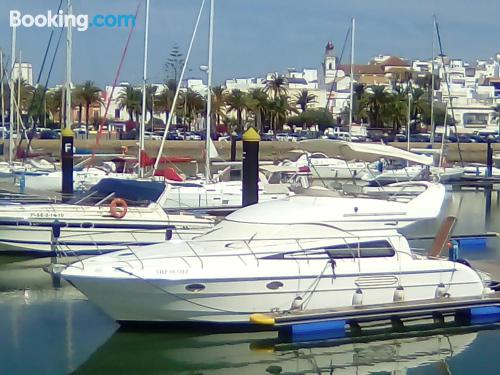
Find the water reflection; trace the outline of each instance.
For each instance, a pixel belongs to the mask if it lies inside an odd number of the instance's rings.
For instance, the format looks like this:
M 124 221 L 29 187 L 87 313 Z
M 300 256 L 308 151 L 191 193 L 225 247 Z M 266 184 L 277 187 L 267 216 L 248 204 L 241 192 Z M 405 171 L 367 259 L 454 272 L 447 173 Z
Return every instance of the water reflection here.
M 114 332 L 118 326 L 111 320 L 87 301 L 82 295 L 72 287 L 56 289 L 32 290 L 5 292 L 1 294 L 0 305 L 0 338 L 0 374 L 66 374 L 71 372 L 81 365 L 99 345 L 103 344 Z
M 301 346 L 277 344 L 263 347 L 262 342 L 271 342 L 272 333 L 228 334 L 197 336 L 119 332 L 100 348 L 90 358 L 75 374 L 118 373 L 141 373 L 219 374 L 370 374 L 382 371 L 392 373 L 405 374 L 407 369 L 416 368 L 433 363 L 449 362 L 458 357 L 472 345 L 478 336 L 478 332 L 470 332 L 451 334 L 433 334 L 428 336 L 395 338 L 367 342 L 335 343 L 312 343 Z

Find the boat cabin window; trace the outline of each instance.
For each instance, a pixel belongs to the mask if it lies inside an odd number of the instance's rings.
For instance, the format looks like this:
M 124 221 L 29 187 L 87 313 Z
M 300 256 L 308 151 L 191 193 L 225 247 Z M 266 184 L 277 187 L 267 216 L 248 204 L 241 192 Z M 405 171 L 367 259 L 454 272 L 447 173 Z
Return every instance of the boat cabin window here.
M 83 195 L 75 198 L 68 203 L 76 205 L 94 206 L 109 205 L 114 198 L 121 198 L 125 200 L 128 206 L 137 207 L 146 207 L 151 203 L 157 201 L 165 189 L 165 185 L 159 182 L 147 181 L 121 180 L 119 179 L 103 179 Z
M 358 256 L 362 258 L 383 257 L 391 257 L 395 255 L 395 251 L 389 242 L 384 240 L 379 240 L 377 241 L 373 241 L 357 243 L 337 245 L 326 247 L 324 248 L 330 258 L 334 259 L 353 258 L 358 258 Z

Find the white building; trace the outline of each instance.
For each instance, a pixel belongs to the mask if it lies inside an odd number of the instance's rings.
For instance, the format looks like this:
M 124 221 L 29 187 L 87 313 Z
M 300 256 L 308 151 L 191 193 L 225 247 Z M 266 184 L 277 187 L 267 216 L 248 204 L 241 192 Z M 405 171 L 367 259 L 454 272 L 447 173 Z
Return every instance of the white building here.
M 14 66 L 12 73 L 12 78 L 16 81 L 20 75 L 21 79 L 25 81 L 31 86 L 33 85 L 33 71 L 32 64 L 24 62 L 20 62 L 22 63 L 15 63 Z

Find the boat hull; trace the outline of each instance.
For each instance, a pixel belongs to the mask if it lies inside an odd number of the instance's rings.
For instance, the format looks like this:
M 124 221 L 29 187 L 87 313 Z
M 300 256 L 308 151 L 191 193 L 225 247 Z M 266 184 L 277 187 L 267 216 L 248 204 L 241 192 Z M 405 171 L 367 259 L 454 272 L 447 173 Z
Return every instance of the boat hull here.
M 0 253 L 18 253 L 45 256 L 52 255 L 56 252 L 64 253 L 93 254 L 100 254 L 125 249 L 133 245 L 149 245 L 174 238 L 183 239 L 188 239 L 211 228 L 214 222 L 207 218 L 199 218 L 189 215 L 168 215 L 159 207 L 140 208 L 130 207 L 125 217 L 121 219 L 115 218 L 110 215 L 108 207 L 77 206 L 60 204 L 56 205 L 47 204 L 31 205 L 5 205 L 0 211 Z M 53 228 L 60 225 L 60 231 Z
M 396 289 L 399 285 L 404 286 L 404 301 L 431 300 L 435 298 L 438 285 L 445 282 L 447 293 L 454 297 L 477 296 L 483 294 L 483 284 L 475 272 L 460 264 L 456 264 L 457 268 L 436 268 L 425 273 L 422 269 L 408 270 L 398 274 L 394 272 L 379 273 L 337 273 L 325 272 L 324 276 L 312 275 L 299 277 L 295 276 L 281 276 L 245 277 L 179 280 L 142 277 L 140 272 L 124 268 L 121 272 L 131 277 L 96 277 L 78 275 L 71 272 L 63 272 L 63 276 L 110 316 L 118 322 L 215 323 L 248 324 L 250 314 L 289 310 L 296 296 L 303 296 L 305 309 L 338 308 L 352 306 L 357 289 L 362 289 L 362 304 L 366 306 L 393 302 Z M 277 264 L 260 266 L 276 269 Z M 277 289 L 271 289 L 281 284 Z M 79 267 L 78 263 L 73 267 Z

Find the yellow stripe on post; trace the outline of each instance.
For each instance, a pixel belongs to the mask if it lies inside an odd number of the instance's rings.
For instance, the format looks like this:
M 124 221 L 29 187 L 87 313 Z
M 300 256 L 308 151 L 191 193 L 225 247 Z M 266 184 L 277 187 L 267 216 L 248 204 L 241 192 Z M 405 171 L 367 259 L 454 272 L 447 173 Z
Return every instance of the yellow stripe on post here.
M 74 137 L 74 133 L 71 128 L 67 127 L 64 127 L 61 131 L 61 136 L 64 137 Z
M 260 142 L 261 139 L 259 134 L 258 134 L 254 128 L 250 127 L 242 136 L 242 140 L 244 141 L 255 142 Z

